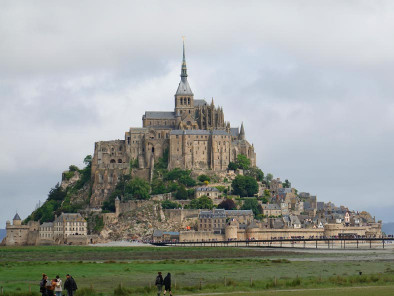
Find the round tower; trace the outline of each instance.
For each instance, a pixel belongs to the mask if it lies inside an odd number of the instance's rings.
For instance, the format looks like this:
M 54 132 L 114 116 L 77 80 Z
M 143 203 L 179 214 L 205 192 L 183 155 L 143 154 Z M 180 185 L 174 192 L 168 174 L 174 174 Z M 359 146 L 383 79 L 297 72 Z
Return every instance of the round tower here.
M 16 226 L 20 226 L 22 222 L 20 217 L 17 212 L 13 219 L 13 225 Z
M 237 240 L 238 238 L 238 233 L 239 223 L 233 218 L 226 224 L 225 231 L 225 240 Z

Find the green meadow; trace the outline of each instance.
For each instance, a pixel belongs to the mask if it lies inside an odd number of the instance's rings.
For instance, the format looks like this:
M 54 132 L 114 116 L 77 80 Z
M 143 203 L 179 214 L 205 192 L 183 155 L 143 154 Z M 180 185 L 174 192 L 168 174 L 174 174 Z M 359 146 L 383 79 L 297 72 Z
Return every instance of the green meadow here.
M 64 246 L 60 247 L 0 247 L 0 283 L 5 295 L 35 295 L 39 290 L 39 283 L 42 273 L 47 273 L 51 279 L 58 275 L 64 279 L 67 273 L 72 274 L 79 287 L 77 295 L 155 295 L 153 283 L 157 272 L 172 273 L 174 295 L 187 295 L 217 292 L 227 294 L 242 291 L 244 295 L 290 295 L 301 295 L 293 290 L 306 289 L 321 289 L 318 295 L 332 295 L 333 288 L 357 287 L 358 296 L 367 291 L 367 295 L 392 295 L 394 284 L 394 262 L 390 260 L 357 260 L 357 254 L 353 254 L 350 261 L 348 255 L 334 254 L 303 253 L 265 249 L 220 248 L 114 247 L 83 247 Z M 336 290 L 335 295 L 352 295 L 353 289 Z M 306 290 L 302 295 L 314 295 L 312 290 Z M 377 286 L 372 291 L 369 286 Z M 379 288 L 380 294 L 376 294 Z

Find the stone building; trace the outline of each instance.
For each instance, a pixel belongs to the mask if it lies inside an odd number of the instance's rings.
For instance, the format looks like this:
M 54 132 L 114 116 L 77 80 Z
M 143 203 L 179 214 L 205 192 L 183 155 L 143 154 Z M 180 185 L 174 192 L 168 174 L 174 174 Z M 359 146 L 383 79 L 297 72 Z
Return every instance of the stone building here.
M 210 104 L 203 99 L 195 99 L 187 78 L 188 76 L 185 55 L 185 49 L 183 45 L 183 57 L 181 69 L 181 79 L 174 97 L 175 106 L 173 111 L 146 111 L 142 118 L 142 127 L 132 127 L 125 134 L 124 140 L 104 141 L 96 142 L 92 165 L 92 176 L 93 182 L 91 206 L 100 207 L 104 201 L 106 196 L 111 192 L 122 175 L 131 173 L 136 176 L 148 179 L 152 177 L 155 163 L 162 156 L 168 157 L 168 169 L 180 168 L 185 169 L 223 171 L 227 169 L 229 162 L 235 161 L 239 154 L 245 154 L 251 161 L 251 165 L 256 167 L 256 155 L 253 146 L 245 139 L 245 129 L 242 123 L 241 128 L 231 126 L 229 122 L 225 121 L 223 108 L 215 105 L 213 99 Z
M 199 187 L 195 188 L 195 198 L 198 198 L 205 195 L 211 199 L 218 199 L 220 195 L 221 195 L 219 190 L 215 187 L 211 187 L 205 186 L 203 187 Z
M 22 225 L 22 221 L 18 214 L 16 214 L 13 219 L 12 225 L 9 220 L 6 223 L 6 233 L 5 244 L 8 246 L 20 246 L 24 245 L 35 244 L 35 240 L 34 239 L 36 234 L 38 234 L 39 228 L 39 222 L 31 221 L 26 225 Z

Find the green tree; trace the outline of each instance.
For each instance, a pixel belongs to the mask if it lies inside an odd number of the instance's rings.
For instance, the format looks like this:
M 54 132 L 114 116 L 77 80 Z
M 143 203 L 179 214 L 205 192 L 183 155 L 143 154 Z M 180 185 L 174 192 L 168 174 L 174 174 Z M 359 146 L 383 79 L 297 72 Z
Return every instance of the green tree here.
M 243 154 L 239 154 L 237 157 L 236 163 L 238 168 L 245 170 L 249 169 L 251 163 L 247 156 Z
M 175 202 L 173 202 L 169 200 L 166 200 L 162 202 L 162 208 L 165 209 L 174 209 L 181 208 L 181 205 Z
M 188 192 L 185 187 L 186 186 L 180 185 L 175 195 L 175 199 L 180 200 L 187 200 L 188 198 Z
M 210 182 L 210 177 L 204 174 L 203 174 L 199 176 L 198 177 L 197 179 L 201 182 L 207 181 Z
M 252 167 L 254 168 L 250 168 L 245 172 L 245 176 L 246 175 L 253 177 L 258 181 L 263 181 L 264 179 L 264 174 L 262 170 L 257 167 Z
M 256 199 L 248 199 L 244 201 L 244 203 L 241 208 L 243 210 L 252 210 L 255 217 L 263 213 L 262 207 L 261 207 Z
M 240 197 L 252 196 L 257 193 L 258 193 L 258 186 L 257 182 L 253 177 L 247 176 L 238 175 L 232 182 L 233 194 L 238 195 L 242 196 Z
M 265 178 L 265 179 L 268 185 L 272 180 L 273 178 L 273 175 L 270 173 L 268 173 Z
M 237 170 L 238 168 L 237 164 L 234 162 L 230 162 L 228 166 L 228 170 Z
M 290 188 L 291 186 L 291 184 L 287 178 L 284 183 L 283 181 L 283 188 Z
M 204 195 L 200 197 L 191 201 L 190 206 L 191 209 L 212 209 L 213 207 L 213 203 L 211 199 L 208 196 Z
M 184 175 L 179 178 L 179 183 L 180 183 L 188 187 L 192 187 L 196 185 L 196 181 L 189 175 L 190 176 Z
M 222 201 L 218 206 L 219 209 L 231 210 L 235 210 L 236 209 L 236 205 L 234 201 L 231 199 L 226 199 Z
M 150 196 L 149 194 L 150 190 L 150 186 L 149 183 L 144 180 L 140 178 L 137 177 L 132 179 L 126 184 L 125 191 L 125 193 L 131 194 L 131 195 L 133 199 L 142 200 L 148 200 Z
M 156 164 L 155 165 L 155 169 L 164 170 L 162 169 L 167 169 L 168 165 L 169 154 L 169 150 L 170 149 L 166 148 L 163 153 L 163 156 L 159 158 Z

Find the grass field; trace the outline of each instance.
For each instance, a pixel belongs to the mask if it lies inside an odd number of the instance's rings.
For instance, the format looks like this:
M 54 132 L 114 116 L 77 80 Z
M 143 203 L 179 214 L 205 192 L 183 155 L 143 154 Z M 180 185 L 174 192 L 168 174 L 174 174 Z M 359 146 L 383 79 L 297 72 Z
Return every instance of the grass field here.
M 25 295 L 30 288 L 32 292 L 37 291 L 42 272 L 52 277 L 58 274 L 64 279 L 66 273 L 72 274 L 80 287 L 78 295 L 126 295 L 154 295 L 153 281 L 158 271 L 172 272 L 174 289 L 176 284 L 177 295 L 210 292 L 218 292 L 231 293 L 237 291 L 250 291 L 239 295 L 289 295 L 301 295 L 294 291 L 270 292 L 266 290 L 279 289 L 326 288 L 353 286 L 388 286 L 379 288 L 383 294 L 393 295 L 394 276 L 394 262 L 390 260 L 379 260 L 363 261 L 347 260 L 345 255 L 335 255 L 332 261 L 333 254 L 319 255 L 320 259 L 316 261 L 316 254 L 295 253 L 287 251 L 283 252 L 261 249 L 223 248 L 190 248 L 120 247 L 41 247 L 9 248 L 0 248 L 0 285 L 8 295 Z M 317 294 L 304 294 L 310 292 L 304 291 L 302 295 L 339 295 L 340 291 L 333 294 L 333 290 L 322 291 Z M 365 290 L 368 295 L 376 290 L 365 287 L 359 290 L 359 296 Z M 344 295 L 353 295 L 350 288 Z M 97 293 L 89 292 L 92 287 Z M 325 256 L 332 260 L 324 260 Z M 359 272 L 364 273 L 360 277 Z

